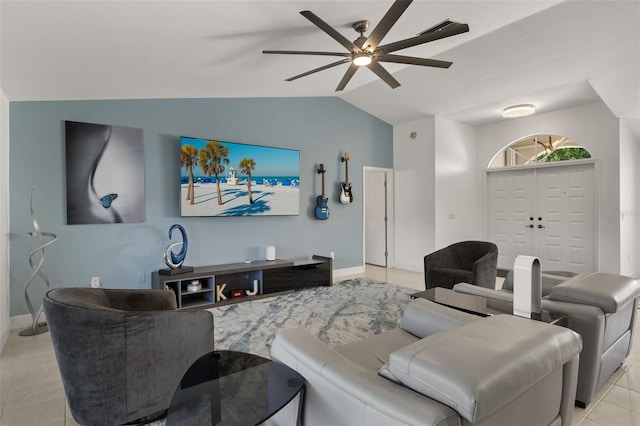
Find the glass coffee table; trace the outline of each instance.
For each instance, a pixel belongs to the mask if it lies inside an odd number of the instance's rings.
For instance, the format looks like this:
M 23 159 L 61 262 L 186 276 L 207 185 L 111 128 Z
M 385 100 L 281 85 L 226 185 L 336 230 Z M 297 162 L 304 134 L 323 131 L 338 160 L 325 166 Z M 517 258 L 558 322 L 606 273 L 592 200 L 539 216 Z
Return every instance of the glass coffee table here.
M 513 304 L 508 301 L 491 298 L 459 292 L 451 289 L 440 287 L 434 287 L 424 291 L 411 294 L 412 299 L 419 298 L 423 298 L 439 304 L 479 316 L 490 316 L 500 314 L 513 314 Z M 557 325 L 565 325 L 566 320 L 566 316 L 560 313 L 551 312 L 543 309 L 540 314 L 532 313 L 532 319 L 541 321 Z
M 297 421 L 301 423 L 305 381 L 299 373 L 285 365 L 256 355 L 231 351 L 213 351 L 199 358 L 186 372 L 172 399 L 166 419 L 166 425 L 257 425 L 263 423 L 300 394 L 300 400 Z

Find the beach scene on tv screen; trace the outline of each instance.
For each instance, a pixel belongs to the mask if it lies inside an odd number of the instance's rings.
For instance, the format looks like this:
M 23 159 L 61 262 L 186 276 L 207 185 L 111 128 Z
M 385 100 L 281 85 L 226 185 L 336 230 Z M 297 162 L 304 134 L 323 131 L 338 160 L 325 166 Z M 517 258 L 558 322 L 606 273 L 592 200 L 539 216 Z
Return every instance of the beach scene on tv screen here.
M 205 139 L 181 137 L 180 141 L 181 189 L 181 216 L 239 216 L 262 215 L 299 215 L 300 207 L 299 181 L 300 161 L 300 152 L 296 150 Z

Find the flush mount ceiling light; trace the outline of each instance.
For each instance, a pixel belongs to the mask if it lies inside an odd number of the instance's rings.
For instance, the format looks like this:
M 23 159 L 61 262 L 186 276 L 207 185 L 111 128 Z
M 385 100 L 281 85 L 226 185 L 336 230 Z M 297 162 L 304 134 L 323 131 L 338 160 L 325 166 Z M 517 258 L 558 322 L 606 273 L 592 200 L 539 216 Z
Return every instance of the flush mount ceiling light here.
M 510 118 L 521 117 L 531 115 L 535 113 L 535 106 L 531 104 L 522 104 L 510 106 L 502 110 L 502 117 L 506 118 Z

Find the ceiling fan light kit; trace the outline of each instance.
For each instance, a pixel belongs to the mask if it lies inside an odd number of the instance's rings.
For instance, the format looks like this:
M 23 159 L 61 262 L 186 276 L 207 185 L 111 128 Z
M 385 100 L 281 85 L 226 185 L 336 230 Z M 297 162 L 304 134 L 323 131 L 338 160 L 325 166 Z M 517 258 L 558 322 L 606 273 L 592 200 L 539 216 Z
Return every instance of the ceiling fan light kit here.
M 468 25 L 446 20 L 435 26 L 413 37 L 383 45 L 379 45 L 381 41 L 412 2 L 412 0 L 396 0 L 367 38 L 363 34 L 369 29 L 369 20 L 361 20 L 353 23 L 353 27 L 360 35 L 353 43 L 311 11 L 300 11 L 302 15 L 343 46 L 348 52 L 291 51 L 275 50 L 264 50 L 263 54 L 279 54 L 333 56 L 342 57 L 343 59 L 286 79 L 286 81 L 291 81 L 343 64 L 350 64 L 335 91 L 340 91 L 344 89 L 355 73 L 361 66 L 366 66 L 388 85 L 392 88 L 400 87 L 400 83 L 379 63 L 384 62 L 442 68 L 447 68 L 451 66 L 452 62 L 392 54 L 396 51 L 470 31 Z
M 353 56 L 353 60 L 352 63 L 358 67 L 365 66 L 369 65 L 372 61 L 372 55 L 368 53 L 360 53 Z
M 504 108 L 502 112 L 502 118 L 514 118 L 527 116 L 531 115 L 535 113 L 535 106 L 531 104 L 518 104 L 520 105 L 515 105 Z

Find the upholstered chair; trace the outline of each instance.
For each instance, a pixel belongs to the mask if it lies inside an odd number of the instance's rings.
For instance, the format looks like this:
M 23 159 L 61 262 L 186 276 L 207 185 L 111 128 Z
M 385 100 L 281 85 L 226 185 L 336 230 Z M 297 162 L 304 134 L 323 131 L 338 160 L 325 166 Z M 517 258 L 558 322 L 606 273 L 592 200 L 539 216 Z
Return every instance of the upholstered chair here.
M 443 248 L 424 257 L 424 273 L 425 285 L 427 290 L 433 287 L 441 287 L 452 288 L 455 284 L 463 282 L 483 287 L 494 289 L 496 284 L 498 249 L 494 243 L 486 241 L 462 241 Z
M 566 315 L 566 326 L 581 335 L 583 347 L 580 357 L 576 397 L 576 404 L 581 407 L 586 407 L 611 376 L 624 362 L 629 355 L 634 341 L 634 332 L 640 296 L 640 281 L 626 276 L 601 272 L 578 274 L 555 272 L 542 274 L 543 294 L 541 309 Z M 491 290 L 467 284 L 456 284 L 454 290 L 509 302 L 513 301 L 512 285 L 506 281 L 501 290 Z M 575 275 L 563 281 L 563 276 Z
M 268 421 L 274 425 L 293 425 L 297 420 L 301 403 L 304 426 L 348 425 L 413 425 L 430 426 L 463 425 L 470 426 L 527 425 L 572 426 L 581 337 L 568 329 L 510 315 L 497 315 L 484 318 L 459 311 L 419 298 L 407 304 L 398 328 L 338 347 L 330 347 L 300 327 L 280 330 L 271 346 L 271 358 L 287 365 L 299 372 L 306 380 L 304 399 L 297 398 Z
M 176 388 L 188 367 L 203 354 L 213 350 L 213 317 L 209 311 L 177 311 L 174 292 L 162 290 L 127 290 L 83 288 L 55 288 L 46 293 L 43 304 L 67 399 L 73 418 L 82 425 L 112 425 L 145 423 L 165 416 Z

